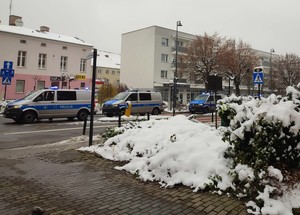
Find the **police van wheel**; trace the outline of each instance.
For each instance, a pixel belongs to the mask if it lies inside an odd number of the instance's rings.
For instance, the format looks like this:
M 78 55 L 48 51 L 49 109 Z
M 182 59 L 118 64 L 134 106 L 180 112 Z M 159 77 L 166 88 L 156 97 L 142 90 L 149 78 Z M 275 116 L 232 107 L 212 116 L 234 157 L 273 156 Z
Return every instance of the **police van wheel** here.
M 204 107 L 203 112 L 205 113 L 209 113 L 210 111 L 209 107 Z
M 160 110 L 158 108 L 154 108 L 152 112 L 152 115 L 159 115 L 160 114 Z
M 87 110 L 80 110 L 77 115 L 77 119 L 80 121 L 84 121 L 88 116 L 89 114 Z
M 28 111 L 24 113 L 22 119 L 23 122 L 27 124 L 33 123 L 34 122 L 36 118 L 36 114 L 32 111 Z

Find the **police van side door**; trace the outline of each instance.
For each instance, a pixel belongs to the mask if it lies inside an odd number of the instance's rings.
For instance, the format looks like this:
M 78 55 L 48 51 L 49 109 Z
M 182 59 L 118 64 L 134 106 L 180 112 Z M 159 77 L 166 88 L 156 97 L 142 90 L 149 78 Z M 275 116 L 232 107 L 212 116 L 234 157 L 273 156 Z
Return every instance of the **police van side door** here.
M 131 111 L 131 113 L 137 113 L 139 112 L 139 108 L 138 97 L 137 93 L 132 93 L 127 97 L 125 102 L 130 101 L 132 106 Z
M 53 111 L 54 110 L 56 109 L 56 105 L 54 101 L 55 97 L 55 91 L 51 90 L 47 90 L 49 91 L 45 91 L 40 94 L 33 100 L 34 102 L 34 107 L 38 112 L 39 117 L 41 118 L 45 118 L 52 115 Z
M 139 113 L 145 113 L 149 112 L 150 113 L 152 112 L 153 104 L 151 97 L 151 93 L 145 92 L 147 93 L 139 93 L 139 103 L 140 109 Z
M 77 101 L 77 96 L 76 91 L 66 91 L 60 90 L 58 91 L 57 92 L 57 98 L 56 102 L 57 106 L 56 114 L 62 117 L 76 116 L 80 105 Z

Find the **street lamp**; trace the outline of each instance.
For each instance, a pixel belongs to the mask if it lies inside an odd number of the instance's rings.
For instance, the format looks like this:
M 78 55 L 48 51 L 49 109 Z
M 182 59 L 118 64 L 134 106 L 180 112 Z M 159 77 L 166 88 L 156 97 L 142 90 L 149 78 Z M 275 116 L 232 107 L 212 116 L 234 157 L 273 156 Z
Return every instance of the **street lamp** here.
M 272 93 L 274 83 L 273 85 L 273 76 L 272 72 L 273 74 L 272 67 L 272 53 L 273 53 L 276 51 L 273 49 L 274 48 L 270 49 L 270 84 L 269 89 L 270 87 L 270 93 Z
M 178 47 L 178 27 L 182 26 L 181 21 L 177 21 L 176 24 L 176 31 L 175 48 L 175 69 L 173 81 L 173 116 L 175 116 L 175 111 L 177 96 L 176 90 L 177 84 L 177 63 Z
M 68 84 L 70 90 L 71 87 L 70 85 L 71 81 L 75 80 L 75 77 L 71 76 L 68 77 L 69 86 Z

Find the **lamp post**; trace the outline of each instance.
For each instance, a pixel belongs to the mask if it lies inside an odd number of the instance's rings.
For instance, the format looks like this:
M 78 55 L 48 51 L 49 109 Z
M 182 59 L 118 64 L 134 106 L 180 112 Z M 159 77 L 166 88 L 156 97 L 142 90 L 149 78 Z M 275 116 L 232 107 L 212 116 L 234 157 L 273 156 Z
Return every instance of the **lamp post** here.
M 270 50 L 270 83 L 269 81 L 270 85 L 269 87 L 270 89 L 270 93 L 272 93 L 274 83 L 273 85 L 273 78 L 272 63 L 272 53 L 276 52 L 275 51 L 273 48 L 271 49 Z
M 178 27 L 182 26 L 181 21 L 177 21 L 176 24 L 176 30 L 175 47 L 175 69 L 173 81 L 173 116 L 175 116 L 175 111 L 177 96 L 176 90 L 177 86 L 177 63 L 178 47 Z
M 70 85 L 71 81 L 75 80 L 75 77 L 71 76 L 69 76 L 68 79 L 69 84 L 68 85 L 70 90 L 71 86 Z

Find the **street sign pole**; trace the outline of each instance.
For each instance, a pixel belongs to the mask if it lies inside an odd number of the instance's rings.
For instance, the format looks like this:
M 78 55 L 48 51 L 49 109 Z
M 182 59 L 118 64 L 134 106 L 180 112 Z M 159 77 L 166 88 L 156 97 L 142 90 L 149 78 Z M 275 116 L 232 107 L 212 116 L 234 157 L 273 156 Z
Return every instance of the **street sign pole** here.
M 258 86 L 258 97 L 260 100 L 261 90 L 261 84 L 264 84 L 263 78 L 264 80 L 264 74 L 262 68 L 258 67 L 256 67 L 255 69 L 254 67 L 253 77 L 253 81 L 254 85 L 257 84 Z
M 97 55 L 97 49 L 94 49 L 93 54 L 93 65 L 92 82 L 91 103 L 90 124 L 89 141 L 89 146 L 92 146 L 93 136 L 93 126 L 94 114 L 95 96 L 95 83 L 96 77 Z
M 7 89 L 7 85 L 5 85 L 4 92 L 4 100 L 6 100 L 6 95 Z
M 2 85 L 5 85 L 4 92 L 4 100 L 6 100 L 7 89 L 7 85 L 11 85 L 11 78 L 14 77 L 13 62 L 11 61 L 5 61 L 4 60 L 3 67 L 0 71 L 1 71 L 0 76 L 1 78 L 2 76 Z

